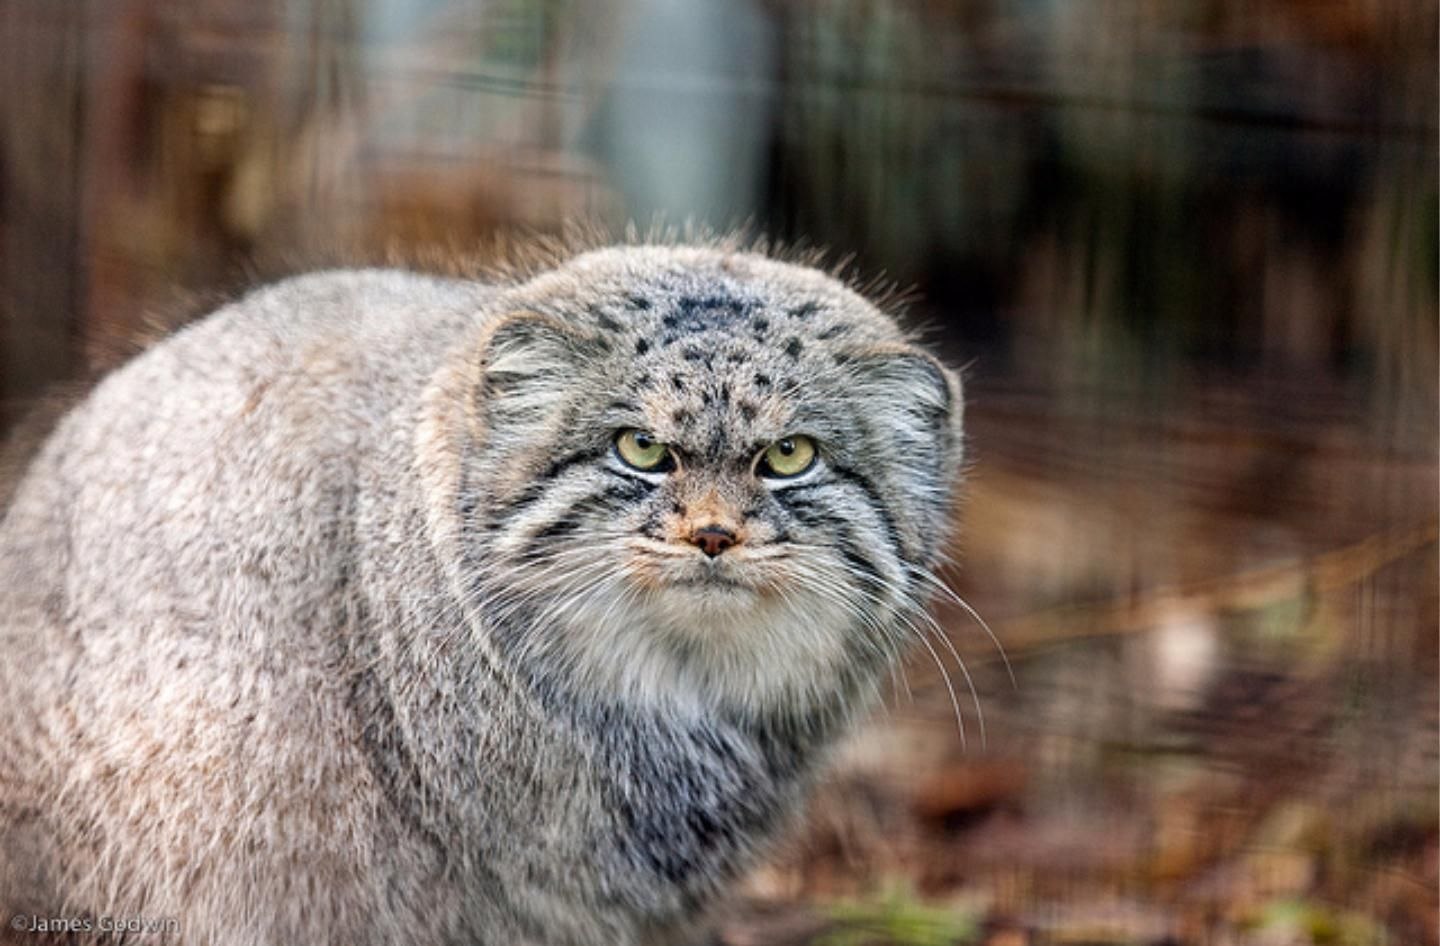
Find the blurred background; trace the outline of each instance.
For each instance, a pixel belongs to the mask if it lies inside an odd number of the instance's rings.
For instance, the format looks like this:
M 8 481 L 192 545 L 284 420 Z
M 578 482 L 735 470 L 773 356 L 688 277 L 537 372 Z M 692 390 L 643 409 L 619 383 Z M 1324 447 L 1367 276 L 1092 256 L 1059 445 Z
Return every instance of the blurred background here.
M 406 258 L 453 270 L 505 234 L 558 232 L 572 219 L 731 225 L 853 256 L 855 272 L 915 287 L 909 316 L 967 375 L 972 466 L 950 581 L 994 631 L 1011 664 L 966 609 L 940 600 L 936 660 L 921 648 L 875 722 L 846 747 L 802 831 L 748 885 L 722 928 L 726 944 L 1404 945 L 1437 943 L 1437 369 L 1437 5 L 1421 0 L 454 0 L 0 0 L 0 431 L 14 426 L 43 391 L 95 376 L 206 298 L 314 260 Z

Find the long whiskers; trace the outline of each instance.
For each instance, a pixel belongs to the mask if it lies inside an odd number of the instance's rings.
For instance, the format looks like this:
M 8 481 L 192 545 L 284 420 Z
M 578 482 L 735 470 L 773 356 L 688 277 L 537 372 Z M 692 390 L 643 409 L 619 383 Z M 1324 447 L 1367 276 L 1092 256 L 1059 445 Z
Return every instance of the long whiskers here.
M 977 692 L 972 679 L 962 660 L 943 632 L 924 611 L 910 612 L 892 609 L 893 616 L 902 623 L 923 646 L 939 671 L 953 710 L 962 747 L 968 747 L 968 737 L 956 689 L 944 661 L 930 642 L 927 632 L 932 633 L 939 638 L 956 661 L 970 689 L 972 700 L 976 708 L 982 746 L 986 744 L 985 723 Z M 889 583 L 876 582 L 875 577 L 862 572 L 850 571 L 851 577 L 892 591 Z M 929 623 L 926 628 L 917 627 L 910 613 L 917 613 Z M 883 606 L 885 602 L 873 593 L 861 590 L 862 594 L 869 600 Z
M 962 747 L 968 747 L 968 737 L 958 695 L 948 671 L 939 653 L 931 644 L 925 631 L 915 625 L 907 612 L 916 613 L 923 617 L 957 662 L 967 682 L 976 709 L 982 747 L 987 743 L 984 718 L 974 681 L 956 650 L 943 631 L 925 611 L 914 612 L 861 587 L 843 585 L 827 577 L 822 578 L 818 572 L 806 576 L 806 581 L 818 590 L 828 591 L 832 596 L 842 598 L 856 593 L 901 623 L 925 648 L 940 673 L 952 706 Z M 869 574 L 849 566 L 844 566 L 847 575 L 893 595 L 903 603 L 909 596 L 909 590 L 879 576 Z M 885 626 L 874 617 L 857 609 L 851 609 L 870 627 L 885 633 Z
M 990 639 L 1001 659 L 1013 690 L 1019 690 L 1011 663 L 1001 641 L 993 630 L 974 608 L 957 593 L 947 583 L 931 570 L 910 565 L 909 570 L 911 574 L 925 582 L 927 586 L 939 592 L 947 599 L 965 611 L 985 632 Z

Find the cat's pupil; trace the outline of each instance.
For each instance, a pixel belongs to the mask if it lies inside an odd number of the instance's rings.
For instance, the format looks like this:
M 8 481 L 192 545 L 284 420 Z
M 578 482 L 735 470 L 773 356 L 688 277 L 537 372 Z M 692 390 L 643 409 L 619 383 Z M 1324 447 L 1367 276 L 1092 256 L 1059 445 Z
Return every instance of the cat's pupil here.
M 785 456 L 788 456 L 794 453 L 795 449 L 793 441 L 787 439 L 779 442 L 778 447 L 781 454 Z
M 637 447 L 642 451 L 648 451 L 653 444 L 652 438 L 645 434 L 636 434 L 634 438 Z

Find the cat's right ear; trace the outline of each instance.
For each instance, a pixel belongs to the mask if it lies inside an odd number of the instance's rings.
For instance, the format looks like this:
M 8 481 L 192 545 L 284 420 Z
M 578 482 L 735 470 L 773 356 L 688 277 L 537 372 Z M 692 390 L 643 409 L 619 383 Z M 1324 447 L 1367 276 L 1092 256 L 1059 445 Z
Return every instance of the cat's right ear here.
M 503 316 L 488 329 L 480 344 L 480 382 L 477 394 L 482 415 L 492 428 L 498 425 L 543 423 L 565 399 L 565 392 L 583 382 L 586 368 L 606 352 L 607 342 L 556 317 L 532 311 L 518 311 Z

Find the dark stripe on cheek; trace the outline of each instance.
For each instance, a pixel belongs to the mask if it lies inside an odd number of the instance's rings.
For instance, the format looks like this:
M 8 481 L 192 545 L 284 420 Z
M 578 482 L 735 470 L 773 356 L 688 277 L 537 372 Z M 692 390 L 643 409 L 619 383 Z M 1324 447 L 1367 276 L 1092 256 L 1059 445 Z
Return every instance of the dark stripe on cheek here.
M 597 500 L 597 496 L 592 493 L 578 498 L 531 536 L 521 556 L 529 561 L 543 557 L 553 543 L 572 536 L 580 530 L 582 513 Z
M 523 512 L 547 491 L 549 483 L 536 481 L 527 485 L 511 500 L 498 507 L 487 525 L 488 530 L 492 532 L 498 531 Z
M 570 453 L 551 462 L 541 473 L 510 500 L 496 508 L 488 526 L 491 532 L 499 531 L 510 524 L 543 497 L 559 477 L 573 467 L 584 464 L 597 462 L 610 451 L 608 445 L 603 448 L 593 446 Z
M 846 524 L 845 518 L 827 509 L 823 508 L 815 501 L 799 497 L 786 497 L 781 504 L 793 517 L 797 521 L 808 527 L 832 530 L 837 530 Z
M 575 533 L 579 528 L 579 521 L 575 518 L 561 518 L 552 522 L 533 536 L 532 544 L 547 540 L 551 540 L 566 537 Z
M 839 544 L 839 550 L 843 559 L 850 568 L 866 579 L 867 594 L 875 594 L 883 597 L 885 584 L 878 567 L 864 551 L 862 545 L 856 541 L 853 531 L 846 531 Z
M 592 446 L 568 454 L 555 460 L 540 474 L 539 479 L 543 481 L 553 480 L 561 473 L 571 467 L 582 463 L 593 462 L 605 456 L 610 450 L 609 443 L 604 448 Z
M 620 482 L 615 482 L 605 487 L 600 496 L 607 506 L 613 506 L 619 503 L 636 502 L 640 501 L 647 497 L 655 488 L 654 484 L 643 480 L 627 478 Z
M 620 468 L 608 466 L 602 468 L 603 472 L 628 483 L 634 484 L 637 489 L 641 488 L 647 493 L 652 491 L 656 488 L 657 484 L 649 480 Z
M 617 477 L 597 492 L 591 492 L 573 501 L 547 525 L 534 534 L 530 544 L 532 548 L 538 543 L 570 536 L 579 531 L 581 516 L 588 512 L 612 515 L 623 510 L 626 505 L 642 501 L 654 490 L 655 484 L 643 479 L 634 478 L 613 470 Z
M 869 479 L 854 471 L 831 462 L 828 468 L 835 476 L 863 493 L 876 514 L 881 520 L 889 543 L 897 556 L 905 557 L 905 550 L 895 523 L 888 509 L 882 500 L 876 487 Z

